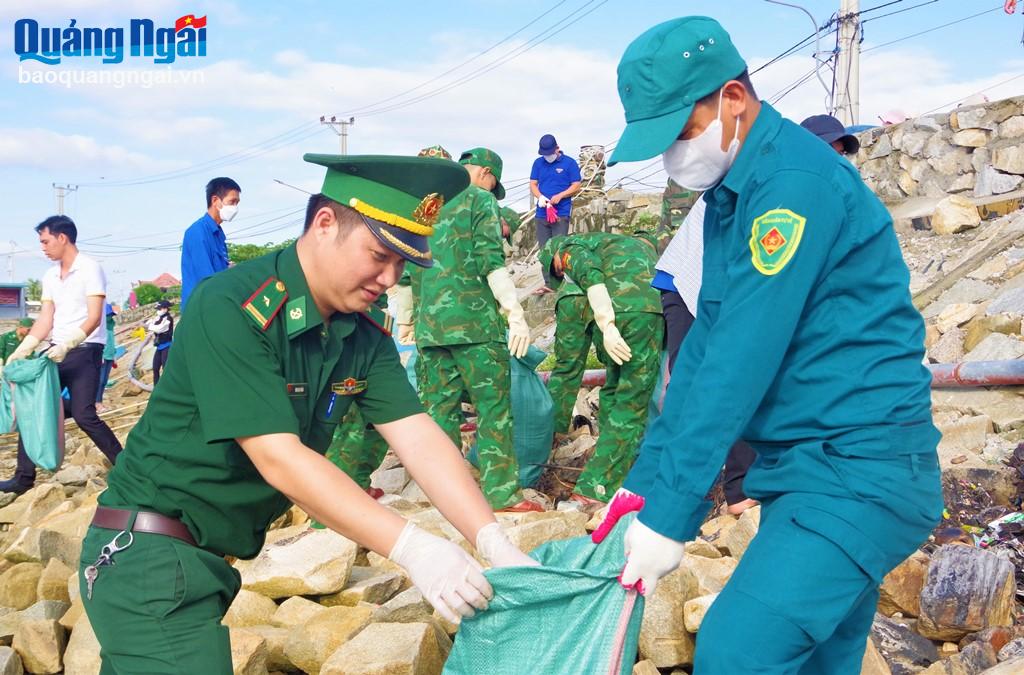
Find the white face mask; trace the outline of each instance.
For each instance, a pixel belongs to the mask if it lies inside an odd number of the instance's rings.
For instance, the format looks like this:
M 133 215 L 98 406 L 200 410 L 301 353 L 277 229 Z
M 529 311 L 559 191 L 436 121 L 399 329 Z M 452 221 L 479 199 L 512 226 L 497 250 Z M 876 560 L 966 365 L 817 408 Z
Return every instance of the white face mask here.
M 735 134 L 726 151 L 721 151 L 722 133 L 723 126 L 721 121 L 722 107 L 722 92 L 720 92 L 718 116 L 697 137 L 687 140 L 676 140 L 663 154 L 663 164 L 668 175 L 679 185 L 689 190 L 704 191 L 716 185 L 726 174 L 734 161 L 739 149 L 739 117 L 737 117 Z
M 223 204 L 220 208 L 220 217 L 222 221 L 231 221 L 237 215 L 238 209 L 238 205 L 231 205 Z
M 544 159 L 549 163 L 553 163 L 556 160 L 558 156 L 557 151 L 556 153 L 545 155 L 543 155 Z

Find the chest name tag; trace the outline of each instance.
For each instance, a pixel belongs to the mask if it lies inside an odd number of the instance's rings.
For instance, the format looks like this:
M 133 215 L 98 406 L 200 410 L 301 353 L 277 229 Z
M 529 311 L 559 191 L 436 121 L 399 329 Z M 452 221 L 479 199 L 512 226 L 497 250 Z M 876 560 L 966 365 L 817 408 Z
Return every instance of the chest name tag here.
M 806 218 L 788 209 L 772 209 L 754 219 L 749 243 L 752 263 L 755 269 L 763 275 L 771 276 L 780 272 L 793 257 L 801 241 Z
M 340 382 L 332 383 L 331 388 L 332 392 L 339 395 L 350 396 L 364 392 L 367 388 L 367 384 L 366 380 L 358 380 L 350 377 Z
M 307 383 L 287 383 L 286 386 L 287 395 L 290 397 L 297 398 L 306 397 L 308 394 L 308 387 Z

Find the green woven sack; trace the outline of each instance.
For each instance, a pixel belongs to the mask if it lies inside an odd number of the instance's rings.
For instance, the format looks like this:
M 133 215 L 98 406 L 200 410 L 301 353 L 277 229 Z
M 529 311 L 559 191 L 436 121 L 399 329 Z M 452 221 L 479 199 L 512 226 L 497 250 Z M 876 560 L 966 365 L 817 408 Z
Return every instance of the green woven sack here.
M 594 545 L 588 536 L 550 542 L 535 549 L 530 555 L 542 563 L 543 567 L 519 567 L 494 569 L 484 572 L 496 592 L 488 610 L 462 621 L 444 670 L 447 675 L 630 675 L 635 662 L 644 604 L 642 596 L 623 588 L 617 580 L 625 561 L 622 540 L 626 529 L 635 516 L 623 517 L 602 545 Z
M 35 358 L 16 361 L 5 367 L 3 373 L 3 404 L 6 409 L 13 400 L 13 409 L 19 434 L 24 445 L 26 453 L 35 465 L 48 471 L 55 471 L 63 460 L 64 449 L 62 404 L 57 364 L 48 358 Z

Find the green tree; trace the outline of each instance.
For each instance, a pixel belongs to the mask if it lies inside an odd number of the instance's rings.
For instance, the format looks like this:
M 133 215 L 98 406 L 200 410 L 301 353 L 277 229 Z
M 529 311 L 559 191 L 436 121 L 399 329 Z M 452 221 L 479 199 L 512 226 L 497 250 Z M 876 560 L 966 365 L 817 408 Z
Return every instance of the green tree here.
M 230 261 L 235 264 L 250 260 L 285 248 L 293 243 L 296 239 L 292 238 L 280 243 L 267 243 L 262 245 L 250 244 L 239 244 L 228 242 L 228 256 Z
M 41 284 L 40 280 L 31 278 L 27 280 L 25 292 L 26 294 L 26 300 L 33 301 L 39 301 L 41 298 Z
M 133 288 L 136 294 L 136 298 L 139 305 L 145 305 L 157 302 L 164 296 L 162 292 L 156 285 L 145 283 Z

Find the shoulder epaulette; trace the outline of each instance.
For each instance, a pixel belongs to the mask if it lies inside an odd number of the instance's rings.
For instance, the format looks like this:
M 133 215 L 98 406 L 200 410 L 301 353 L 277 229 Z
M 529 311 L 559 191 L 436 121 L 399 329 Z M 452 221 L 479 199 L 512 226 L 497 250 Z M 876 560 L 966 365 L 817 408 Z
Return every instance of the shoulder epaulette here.
M 281 309 L 288 297 L 285 284 L 274 277 L 270 277 L 241 305 L 247 315 L 259 325 L 261 330 L 266 330 Z
M 361 313 L 362 316 L 387 336 L 391 336 L 394 320 L 392 316 L 385 310 L 375 305 L 371 305 L 367 310 Z

